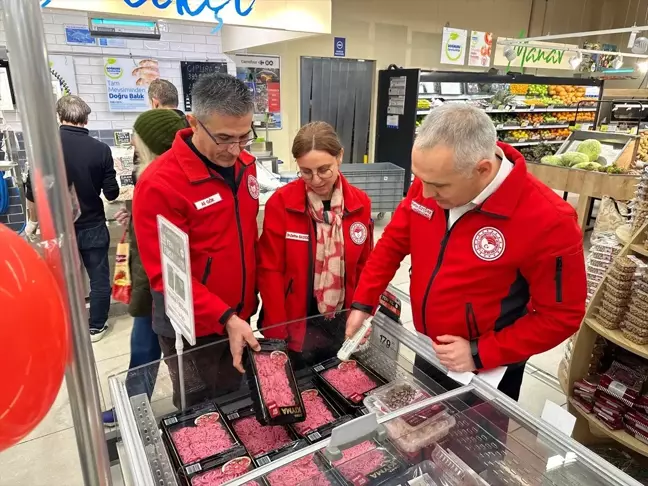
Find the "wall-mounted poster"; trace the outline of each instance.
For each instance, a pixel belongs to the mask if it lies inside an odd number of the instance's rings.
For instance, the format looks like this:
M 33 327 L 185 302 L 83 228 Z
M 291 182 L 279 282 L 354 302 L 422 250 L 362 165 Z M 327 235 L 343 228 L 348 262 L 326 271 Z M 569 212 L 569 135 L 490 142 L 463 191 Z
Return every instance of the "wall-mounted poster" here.
M 246 55 L 240 55 L 232 56 L 236 65 L 237 77 L 245 82 L 253 93 L 255 106 L 254 124 L 255 128 L 265 128 L 267 119 L 267 129 L 281 129 L 280 68 L 280 56 Z
M 181 64 L 181 73 L 184 98 L 184 112 L 192 112 L 191 95 L 194 84 L 201 75 L 213 73 L 223 73 L 227 74 L 227 62 L 205 62 L 183 61 Z
M 444 64 L 462 65 L 466 62 L 464 61 L 467 43 L 467 30 L 444 27 L 443 31 L 441 57 L 440 62 Z
M 157 59 L 104 58 L 104 70 L 108 93 L 109 109 L 113 112 L 139 112 L 149 110 L 148 89 L 150 82 L 160 77 Z
M 49 55 L 49 65 L 52 78 L 52 84 L 54 93 L 57 99 L 63 96 L 72 94 L 73 95 L 78 94 L 73 56 L 57 55 Z
M 468 66 L 489 67 L 491 59 L 493 34 L 489 32 L 473 31 L 471 34 Z

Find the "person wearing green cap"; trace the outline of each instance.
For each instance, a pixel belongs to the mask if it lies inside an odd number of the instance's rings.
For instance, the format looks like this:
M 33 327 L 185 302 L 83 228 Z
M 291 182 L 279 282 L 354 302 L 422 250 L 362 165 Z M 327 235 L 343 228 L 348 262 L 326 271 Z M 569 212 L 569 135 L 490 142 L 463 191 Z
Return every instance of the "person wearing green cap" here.
M 131 348 L 129 370 L 160 359 L 161 351 L 157 335 L 152 328 L 152 297 L 150 291 L 149 280 L 142 265 L 131 217 L 127 216 L 129 229 L 128 233 L 130 246 L 129 261 L 132 285 L 129 313 L 134 319 L 130 343 Z M 138 161 L 133 174 L 134 183 L 153 160 L 171 148 L 176 133 L 184 128 L 186 123 L 175 111 L 168 109 L 152 109 L 140 115 L 135 122 L 132 139 Z M 129 376 L 126 382 L 130 384 L 129 391 L 131 395 L 146 393 L 150 396 L 155 384 L 157 373 L 157 365 L 138 371 L 130 371 L 129 375 L 145 372 L 146 376 L 138 377 Z M 114 410 L 109 410 L 102 413 L 103 424 L 110 426 L 116 424 Z M 143 384 L 144 389 L 132 390 L 134 384 Z

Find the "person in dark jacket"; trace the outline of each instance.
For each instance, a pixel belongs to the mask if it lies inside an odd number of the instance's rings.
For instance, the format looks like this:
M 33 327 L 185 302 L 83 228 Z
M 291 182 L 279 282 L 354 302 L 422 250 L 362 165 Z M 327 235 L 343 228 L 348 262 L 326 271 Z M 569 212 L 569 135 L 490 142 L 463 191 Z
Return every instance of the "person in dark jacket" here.
M 335 312 L 349 308 L 361 273 L 371 251 L 373 230 L 370 199 L 364 192 L 348 183 L 339 170 L 344 151 L 335 130 L 327 122 L 308 123 L 300 129 L 293 142 L 292 153 L 298 164 L 300 178 L 277 190 L 266 204 L 264 227 L 258 247 L 257 283 L 263 302 L 262 326 L 264 337 L 287 340 L 289 349 L 293 352 L 293 363 L 298 367 L 306 367 L 321 361 L 344 333 L 344 320 L 332 319 Z M 324 314 L 325 318 L 294 322 L 288 327 L 275 325 Z
M 106 222 L 103 202 L 100 196 L 102 192 L 109 202 L 118 198 L 120 190 L 116 178 L 113 159 L 110 147 L 90 136 L 86 127 L 91 109 L 80 97 L 70 95 L 59 98 L 56 108 L 60 123 L 60 135 L 68 182 L 74 206 L 77 199 L 80 212 L 76 211 L 75 230 L 80 256 L 90 280 L 90 307 L 89 328 L 92 342 L 97 342 L 103 337 L 108 329 L 107 323 L 111 294 L 111 286 L 108 253 L 110 237 Z M 29 201 L 35 202 L 29 177 L 26 186 L 26 196 Z
M 131 299 L 129 305 L 129 314 L 134 318 L 130 342 L 130 355 L 129 370 L 159 360 L 162 354 L 158 338 L 152 327 L 152 310 L 153 304 L 149 281 L 141 261 L 132 219 L 126 211 L 126 219 L 119 218 L 120 223 L 128 226 L 129 248 L 129 262 L 132 284 Z M 176 133 L 184 128 L 184 118 L 180 118 L 173 110 L 158 109 L 148 111 L 140 115 L 135 122 L 132 137 L 138 162 L 133 173 L 133 179 L 136 185 L 139 177 L 156 158 L 171 148 Z M 146 393 L 150 396 L 155 385 L 158 367 L 152 365 L 135 372 L 130 372 L 128 378 L 130 396 Z M 102 417 L 105 425 L 114 425 L 116 421 L 113 409 L 104 412 Z M 143 389 L 134 390 L 135 384 L 143 385 Z M 135 373 L 146 375 L 136 377 Z

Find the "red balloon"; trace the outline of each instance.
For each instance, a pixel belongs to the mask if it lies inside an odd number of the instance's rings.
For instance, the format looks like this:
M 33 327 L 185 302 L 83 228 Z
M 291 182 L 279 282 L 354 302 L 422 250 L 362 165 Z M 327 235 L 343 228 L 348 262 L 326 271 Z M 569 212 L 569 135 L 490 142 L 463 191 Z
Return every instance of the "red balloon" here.
M 2 373 L 2 383 L 0 387 L 0 452 L 20 441 L 43 419 L 57 396 L 64 375 L 70 342 L 66 310 L 58 284 L 48 265 L 26 241 L 4 225 L 0 224 L 0 346 L 0 369 Z

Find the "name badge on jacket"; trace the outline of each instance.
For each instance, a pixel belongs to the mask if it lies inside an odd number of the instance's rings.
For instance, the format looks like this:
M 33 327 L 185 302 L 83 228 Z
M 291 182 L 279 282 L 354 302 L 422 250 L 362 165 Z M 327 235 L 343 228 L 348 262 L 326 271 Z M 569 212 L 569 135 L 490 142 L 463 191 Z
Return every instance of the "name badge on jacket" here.
M 194 203 L 196 208 L 199 210 L 203 209 L 219 202 L 223 200 L 219 193 L 217 193 L 213 195 L 201 200 Z
M 291 232 L 286 232 L 286 234 L 285 238 L 290 240 L 303 241 L 308 242 L 309 240 L 309 236 L 310 235 L 306 234 Z
M 411 207 L 412 211 L 424 217 L 429 220 L 430 220 L 434 212 L 432 209 L 426 207 L 421 204 L 420 204 L 415 201 L 411 201 Z

